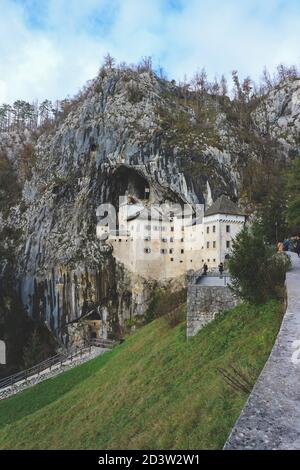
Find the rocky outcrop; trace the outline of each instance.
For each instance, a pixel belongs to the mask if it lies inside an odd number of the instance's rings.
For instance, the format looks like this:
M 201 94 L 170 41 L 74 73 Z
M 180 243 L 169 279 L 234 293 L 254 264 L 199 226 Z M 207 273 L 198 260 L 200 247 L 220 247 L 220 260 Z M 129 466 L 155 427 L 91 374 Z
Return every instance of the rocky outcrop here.
M 26 209 L 23 218 L 26 230 L 24 238 L 25 249 L 21 256 L 20 278 L 23 303 L 31 316 L 43 318 L 54 332 L 61 331 L 65 325 L 81 316 L 90 308 L 96 308 L 108 324 L 107 333 L 115 335 L 128 317 L 144 314 L 153 287 L 140 278 L 139 282 L 115 264 L 110 254 L 103 252 L 96 238 L 96 209 L 102 202 L 112 202 L 117 207 L 119 197 L 128 189 L 139 196 L 146 183 L 151 188 L 150 197 L 153 202 L 168 200 L 178 201 L 203 202 L 207 197 L 207 190 L 212 191 L 213 197 L 220 191 L 228 192 L 234 197 L 237 193 L 236 175 L 233 171 L 230 155 L 210 146 L 193 121 L 191 109 L 174 102 L 175 89 L 172 84 L 160 80 L 152 73 L 139 74 L 135 72 L 105 71 L 94 83 L 85 96 L 61 123 L 40 137 L 35 148 L 36 162 L 32 177 L 24 186 L 23 199 Z M 191 134 L 187 134 L 185 128 L 175 134 L 163 112 L 177 114 L 182 123 L 191 127 Z M 203 172 L 193 174 L 189 167 L 194 157 L 199 164 L 203 160 Z M 219 133 L 217 124 L 216 139 Z
M 276 141 L 276 144 L 283 154 L 292 157 L 299 154 L 300 146 L 300 79 L 287 79 L 272 90 L 261 102 L 257 108 L 252 114 L 253 120 L 259 131 L 260 135 L 269 136 Z

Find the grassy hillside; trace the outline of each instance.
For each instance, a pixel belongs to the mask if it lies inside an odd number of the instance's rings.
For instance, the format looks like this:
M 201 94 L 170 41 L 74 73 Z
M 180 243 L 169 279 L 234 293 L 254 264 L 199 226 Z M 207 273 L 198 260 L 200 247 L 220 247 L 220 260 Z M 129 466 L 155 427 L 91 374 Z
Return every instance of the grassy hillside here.
M 281 321 L 281 307 L 275 301 L 260 307 L 243 305 L 222 315 L 187 342 L 185 338 L 185 323 L 171 329 L 165 317 L 155 320 L 131 336 L 112 352 L 25 391 L 16 397 L 0 402 L 0 449 L 209 449 L 222 447 L 247 397 L 246 392 L 235 390 L 227 384 L 218 368 L 228 369 L 233 365 L 254 381 L 269 355 Z

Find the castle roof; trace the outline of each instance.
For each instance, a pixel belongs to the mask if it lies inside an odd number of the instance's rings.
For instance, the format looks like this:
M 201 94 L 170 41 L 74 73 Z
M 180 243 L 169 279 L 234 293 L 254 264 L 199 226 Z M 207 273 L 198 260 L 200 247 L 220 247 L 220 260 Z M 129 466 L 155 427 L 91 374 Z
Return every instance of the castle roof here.
M 205 216 L 209 216 L 218 214 L 233 215 L 238 215 L 245 216 L 245 214 L 241 208 L 224 195 L 221 195 L 207 210 L 206 209 Z

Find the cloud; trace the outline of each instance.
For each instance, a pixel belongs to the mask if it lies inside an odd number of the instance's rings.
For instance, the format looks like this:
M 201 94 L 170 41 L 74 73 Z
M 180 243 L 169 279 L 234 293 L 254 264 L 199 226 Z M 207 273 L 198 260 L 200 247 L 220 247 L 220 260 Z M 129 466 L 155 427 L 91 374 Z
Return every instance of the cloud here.
M 160 63 L 167 71 L 170 78 L 182 79 L 185 74 L 192 75 L 195 70 L 206 67 L 211 78 L 216 74 L 225 73 L 229 76 L 232 69 L 238 69 L 242 76 L 250 75 L 257 79 L 265 64 L 272 70 L 279 62 L 299 63 L 300 17 L 300 6 L 297 0 L 222 0 L 119 0 L 0 0 L 1 6 L 0 31 L 0 102 L 11 102 L 17 99 L 56 99 L 75 94 L 82 85 L 96 74 L 105 53 L 109 51 L 120 61 L 134 62 L 146 55 L 152 55 L 156 64 Z

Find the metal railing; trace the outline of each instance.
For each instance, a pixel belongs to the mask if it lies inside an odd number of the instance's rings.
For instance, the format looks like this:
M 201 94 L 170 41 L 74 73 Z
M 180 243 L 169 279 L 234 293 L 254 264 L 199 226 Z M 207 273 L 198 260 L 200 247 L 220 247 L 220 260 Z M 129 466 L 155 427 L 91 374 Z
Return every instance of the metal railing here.
M 228 272 L 226 271 L 221 274 L 216 272 L 208 272 L 206 275 L 202 273 L 202 274 L 195 276 L 194 279 L 193 283 L 197 285 L 201 285 L 202 281 L 204 281 L 207 279 L 212 279 L 210 278 L 218 279 L 216 278 L 223 280 L 224 285 L 227 285 L 230 279 L 230 276 Z
M 90 340 L 90 345 L 92 346 L 106 348 L 112 349 L 115 346 L 116 342 L 112 340 L 106 339 L 96 339 L 96 338 Z
M 70 350 L 67 354 L 58 354 L 47 359 L 25 370 L 19 372 L 7 377 L 3 378 L 0 382 L 0 390 L 8 387 L 12 386 L 17 383 L 27 379 L 35 375 L 40 375 L 44 371 L 48 369 L 51 371 L 52 367 L 59 364 L 62 366 L 64 362 L 70 361 L 72 362 L 76 357 L 81 356 L 86 352 L 91 350 L 91 345 L 82 348 Z
M 14 374 L 10 376 L 4 378 L 0 380 L 0 390 L 14 385 L 15 384 L 24 380 L 26 380 L 35 375 L 40 375 L 44 370 L 51 369 L 56 365 L 60 364 L 61 366 L 68 361 L 72 362 L 75 358 L 82 357 L 83 354 L 87 352 L 91 353 L 91 347 L 100 347 L 104 349 L 112 349 L 116 343 L 115 341 L 107 339 L 91 339 L 88 344 L 88 345 L 80 348 L 76 348 L 68 350 L 68 352 L 64 353 L 57 354 L 27 369 Z

